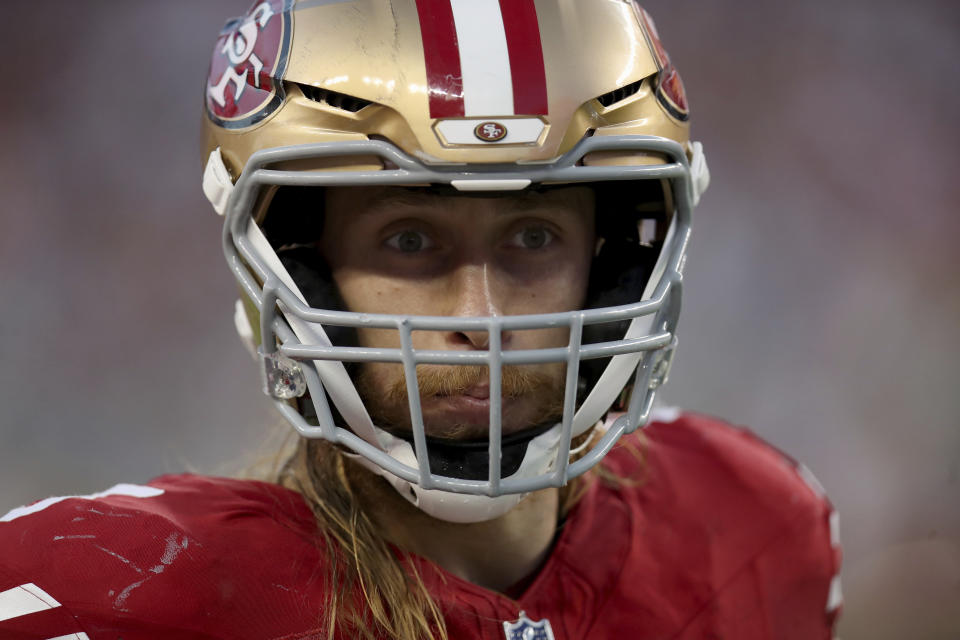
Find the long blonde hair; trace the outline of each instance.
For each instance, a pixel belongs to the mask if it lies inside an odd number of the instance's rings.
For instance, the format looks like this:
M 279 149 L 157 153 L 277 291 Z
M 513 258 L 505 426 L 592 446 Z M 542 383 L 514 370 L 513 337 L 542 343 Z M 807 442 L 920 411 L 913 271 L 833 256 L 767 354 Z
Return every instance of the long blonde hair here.
M 391 638 L 406 640 L 424 640 L 447 637 L 442 615 L 415 571 L 405 571 L 397 557 L 363 509 L 351 486 L 343 457 L 334 445 L 320 440 L 299 440 L 295 450 L 279 470 L 274 481 L 303 495 L 315 516 L 327 562 L 324 568 L 326 587 L 322 613 L 327 638 L 331 640 L 340 632 L 349 631 L 352 637 L 368 640 Z
M 404 562 L 408 554 L 391 547 L 365 511 L 352 485 L 347 466 L 354 463 L 345 459 L 337 447 L 325 441 L 299 439 L 293 452 L 268 479 L 301 494 L 314 513 L 326 558 L 326 600 L 323 604 L 322 617 L 328 640 L 348 630 L 352 637 L 368 640 L 390 638 L 400 640 L 448 640 L 443 614 L 430 595 L 413 562 Z M 564 516 L 575 504 L 586 490 L 588 483 L 578 478 L 560 490 L 560 515 Z

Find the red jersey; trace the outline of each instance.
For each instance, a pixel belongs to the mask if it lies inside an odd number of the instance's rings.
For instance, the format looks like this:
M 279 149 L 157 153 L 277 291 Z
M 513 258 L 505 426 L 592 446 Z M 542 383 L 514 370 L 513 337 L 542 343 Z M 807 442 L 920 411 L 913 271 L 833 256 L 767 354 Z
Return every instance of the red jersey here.
M 469 583 L 419 558 L 413 558 L 429 590 L 443 612 L 451 639 L 511 640 L 521 635 L 504 624 L 517 620 L 522 610 L 531 621 L 548 621 L 555 640 L 624 638 L 634 640 L 800 640 L 829 639 L 840 601 L 835 513 L 810 473 L 749 433 L 702 416 L 683 414 L 647 426 L 637 453 L 619 445 L 604 461 L 618 475 L 641 480 L 615 488 L 595 481 L 567 518 L 550 555 L 537 575 L 516 599 Z M 298 494 L 266 482 L 171 474 L 144 485 L 121 485 L 92 496 L 51 498 L 0 517 L 0 639 L 80 640 L 205 639 L 292 639 L 325 637 L 322 621 L 325 552 L 319 547 L 312 512 Z M 540 625 L 529 637 L 550 637 Z

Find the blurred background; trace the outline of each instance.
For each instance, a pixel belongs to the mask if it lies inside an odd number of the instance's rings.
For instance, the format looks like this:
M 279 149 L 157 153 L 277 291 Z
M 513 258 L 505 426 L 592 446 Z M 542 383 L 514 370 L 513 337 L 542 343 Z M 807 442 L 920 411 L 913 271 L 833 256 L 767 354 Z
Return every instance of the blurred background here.
M 960 637 L 960 283 L 958 153 L 960 5 L 950 1 L 843 0 L 776 4 L 757 0 L 684 3 L 650 0 L 646 4 L 687 85 L 696 137 L 705 143 L 714 181 L 697 214 L 686 285 L 679 354 L 663 398 L 669 403 L 716 414 L 751 428 L 813 469 L 839 509 L 845 551 L 842 638 L 952 640 Z M 158 474 L 188 469 L 229 474 L 272 446 L 262 444 L 278 420 L 259 391 L 258 376 L 231 325 L 235 287 L 220 252 L 220 222 L 201 195 L 199 145 L 202 86 L 212 45 L 225 18 L 246 12 L 248 0 L 4 1 L 1 28 L 6 71 L 0 117 L 0 512 L 44 496 L 95 492 L 120 481 L 143 482 Z

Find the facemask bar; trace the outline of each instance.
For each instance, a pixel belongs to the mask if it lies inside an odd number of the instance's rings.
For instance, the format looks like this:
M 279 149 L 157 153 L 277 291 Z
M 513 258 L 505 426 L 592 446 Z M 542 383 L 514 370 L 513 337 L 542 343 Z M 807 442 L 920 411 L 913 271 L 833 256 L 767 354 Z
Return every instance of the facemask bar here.
M 341 443 L 397 476 L 424 488 L 482 494 L 523 493 L 547 486 L 559 486 L 595 465 L 624 433 L 629 433 L 646 421 L 653 401 L 653 391 L 663 381 L 652 382 L 659 358 L 642 357 L 627 415 L 618 419 L 584 458 L 567 467 L 575 406 L 579 360 L 623 354 L 640 353 L 669 355 L 675 339 L 667 329 L 633 340 L 580 345 L 584 323 L 606 317 L 625 319 L 656 313 L 658 318 L 665 317 L 663 306 L 652 300 L 634 309 L 619 307 L 615 315 L 606 316 L 586 311 L 528 316 L 452 319 L 444 317 L 370 315 L 345 319 L 342 312 L 319 312 L 302 306 L 279 281 L 272 280 L 264 287 L 263 328 L 263 352 L 304 362 L 316 360 L 401 363 L 408 389 L 412 425 L 423 425 L 416 368 L 420 364 L 487 366 L 490 372 L 491 403 L 488 481 L 474 481 L 432 475 L 428 467 L 423 426 L 412 430 L 418 468 L 406 466 L 349 431 L 335 426 L 319 376 L 312 367 L 301 367 L 313 400 L 322 404 L 318 409 L 319 426 L 309 425 L 295 409 L 280 400 L 276 404 L 301 435 Z M 554 468 L 545 478 L 500 478 L 501 426 L 501 372 L 504 364 L 542 364 L 563 361 L 567 366 L 560 445 Z M 280 301 L 287 313 L 321 323 L 396 330 L 402 343 L 399 349 L 302 345 L 276 311 Z M 489 332 L 489 349 L 485 351 L 437 351 L 413 349 L 411 334 L 416 330 L 460 330 Z M 570 326 L 569 346 L 532 350 L 500 351 L 502 331 L 554 327 L 562 325 Z M 270 349 L 274 335 L 282 343 Z M 669 324 L 666 318 L 659 325 Z
M 518 180 L 518 165 L 492 165 L 484 167 L 425 166 L 384 141 L 359 141 L 330 144 L 312 144 L 263 150 L 253 155 L 230 196 L 223 240 L 227 261 L 244 290 L 261 311 L 262 355 L 292 367 L 292 375 L 302 375 L 317 409 L 319 426 L 312 425 L 291 405 L 276 399 L 277 408 L 302 436 L 338 442 L 396 476 L 423 488 L 490 496 L 526 492 L 563 484 L 597 464 L 622 435 L 647 422 L 655 390 L 662 382 L 675 342 L 673 334 L 679 310 L 680 272 L 690 229 L 690 217 L 694 195 L 687 158 L 681 145 L 671 140 L 647 136 L 596 137 L 587 138 L 553 164 L 522 166 L 524 179 Z M 448 184 L 463 190 L 518 189 L 533 183 L 561 184 L 641 179 L 669 179 L 676 203 L 671 237 L 661 251 L 667 258 L 651 298 L 623 306 L 558 313 L 517 316 L 460 318 L 364 313 L 311 309 L 265 264 L 246 235 L 257 194 L 266 185 L 303 186 L 396 185 Z M 440 476 L 430 473 L 416 373 L 417 364 L 488 366 L 491 394 L 488 479 L 484 481 Z M 393 362 L 402 364 L 408 390 L 416 468 L 389 456 L 384 438 L 372 442 L 334 424 L 321 377 L 310 361 Z M 504 364 L 537 364 L 564 361 L 567 367 L 560 441 L 551 470 L 536 477 L 501 477 L 501 373 Z M 588 453 L 574 463 L 568 463 L 574 422 L 579 363 L 581 359 L 630 355 L 638 360 L 628 413 L 617 419 Z M 397 330 L 401 348 L 390 349 L 303 344 L 287 322 L 288 317 L 307 323 Z M 488 332 L 489 343 L 487 351 L 434 351 L 413 349 L 411 335 L 414 330 Z M 397 169 L 352 172 L 275 170 L 267 167 L 286 161 L 337 156 L 346 158 L 360 156 L 379 156 Z M 566 347 L 501 352 L 502 331 L 568 326 L 570 338 Z M 583 325 L 653 317 L 648 334 L 600 344 L 581 345 Z M 665 164 L 612 167 L 577 165 L 589 152 L 609 151 L 658 153 L 670 159 Z

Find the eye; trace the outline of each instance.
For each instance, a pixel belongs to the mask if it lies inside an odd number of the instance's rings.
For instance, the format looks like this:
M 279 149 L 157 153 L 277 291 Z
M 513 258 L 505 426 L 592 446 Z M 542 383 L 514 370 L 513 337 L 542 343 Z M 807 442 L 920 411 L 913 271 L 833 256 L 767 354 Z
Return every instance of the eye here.
M 532 225 L 523 228 L 512 236 L 510 245 L 527 249 L 539 249 L 544 247 L 551 243 L 554 239 L 554 235 L 550 230 L 543 226 L 536 226 Z
M 433 247 L 434 243 L 428 236 L 421 232 L 413 230 L 404 230 L 389 237 L 385 242 L 386 245 L 394 249 L 403 253 L 416 253 Z

